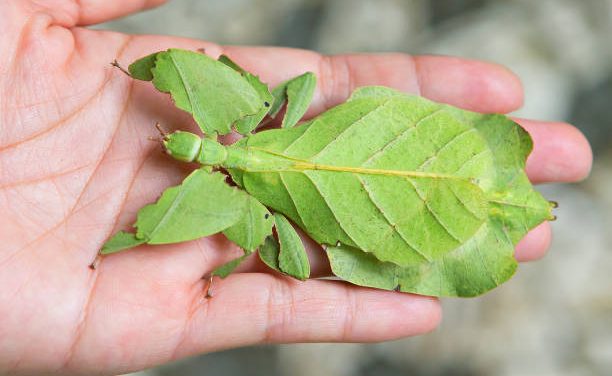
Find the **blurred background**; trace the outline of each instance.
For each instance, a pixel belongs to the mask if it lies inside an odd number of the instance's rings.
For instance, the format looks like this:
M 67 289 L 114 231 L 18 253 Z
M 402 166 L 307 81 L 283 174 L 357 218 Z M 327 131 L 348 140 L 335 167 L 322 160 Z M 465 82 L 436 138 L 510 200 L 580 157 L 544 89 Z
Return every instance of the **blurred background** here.
M 326 53 L 392 51 L 454 55 L 491 61 L 506 65 L 522 78 L 526 93 L 525 106 L 514 115 L 538 119 L 569 121 L 579 127 L 588 137 L 594 148 L 595 162 L 591 177 L 581 184 L 541 186 L 547 198 L 560 202 L 557 221 L 553 223 L 555 236 L 551 251 L 543 261 L 522 266 L 511 281 L 483 297 L 472 299 L 447 299 L 443 301 L 445 317 L 440 328 L 426 336 L 379 344 L 314 344 L 252 347 L 204 355 L 136 374 L 141 376 L 242 375 L 359 375 L 608 375 L 612 374 L 612 222 L 612 0 L 514 0 L 459 0 L 449 1 L 393 0 L 174 0 L 161 8 L 99 26 L 129 33 L 167 34 L 198 38 L 225 44 L 258 44 L 287 46 L 312 49 Z

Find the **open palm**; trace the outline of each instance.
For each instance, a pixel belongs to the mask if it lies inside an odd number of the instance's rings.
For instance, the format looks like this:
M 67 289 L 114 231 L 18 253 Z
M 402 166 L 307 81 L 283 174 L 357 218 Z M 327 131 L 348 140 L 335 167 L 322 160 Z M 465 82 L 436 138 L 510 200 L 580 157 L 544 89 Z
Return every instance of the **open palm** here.
M 204 299 L 202 275 L 241 252 L 221 235 L 175 246 L 143 247 L 106 258 L 95 272 L 87 267 L 109 235 L 133 222 L 137 208 L 153 200 L 165 187 L 179 182 L 188 170 L 164 157 L 147 137 L 156 134 L 152 126 L 157 120 L 170 129 L 194 127 L 189 118 L 144 82 L 134 82 L 107 64 L 115 58 L 126 63 L 151 52 L 171 47 L 194 49 L 203 47 L 212 57 L 224 53 L 272 85 L 308 70 L 316 73 L 320 82 L 309 116 L 342 102 L 354 87 L 370 84 L 386 85 L 473 110 L 485 112 L 509 112 L 522 104 L 521 84 L 511 73 L 496 65 L 443 57 L 413 57 L 397 54 L 324 57 L 309 51 L 287 49 L 222 47 L 206 42 L 155 36 L 132 36 L 82 28 L 156 4 L 141 0 L 59 0 L 49 1 L 3 0 L 0 5 L 0 167 L 0 371 L 19 373 L 116 373 L 140 369 L 196 353 L 262 342 L 335 341 L 378 341 L 421 333 L 435 328 L 440 318 L 438 302 L 431 298 L 363 288 L 333 281 L 313 280 L 301 282 L 262 272 L 254 259 L 237 273 L 214 285 L 214 299 Z M 581 134 L 569 125 L 521 120 L 521 124 L 534 136 L 535 150 L 528 162 L 528 173 L 534 182 L 579 180 L 587 175 L 591 161 L 590 149 Z M 535 259 L 544 253 L 551 234 L 546 224 L 537 228 L 518 246 L 517 259 Z M 310 243 L 310 255 L 316 276 L 330 272 L 320 249 Z

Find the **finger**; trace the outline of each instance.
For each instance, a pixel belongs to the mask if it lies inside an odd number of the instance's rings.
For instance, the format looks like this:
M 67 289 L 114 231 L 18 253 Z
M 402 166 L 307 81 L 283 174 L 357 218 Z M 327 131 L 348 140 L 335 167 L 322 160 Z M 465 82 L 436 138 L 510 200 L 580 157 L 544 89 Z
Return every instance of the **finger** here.
M 59 4 L 55 1 L 26 1 L 20 2 L 24 14 L 44 13 L 50 15 L 53 19 L 55 24 L 66 27 L 81 26 L 85 26 L 100 23 L 158 6 L 164 3 L 167 0 L 81 0 L 77 1 L 63 2 L 63 4 Z
M 331 276 L 332 274 L 331 267 L 327 257 L 321 246 L 315 241 L 304 233 L 301 229 L 296 227 L 296 229 L 304 245 L 308 258 L 311 272 L 310 274 L 310 278 L 317 278 Z M 258 255 L 253 255 L 243 262 L 236 270 L 236 272 L 249 273 L 258 272 L 271 273 L 275 274 L 277 272 L 274 271 L 260 259 Z
M 523 94 L 521 83 L 517 77 L 505 68 L 498 65 L 460 58 L 437 56 L 413 56 L 397 53 L 371 54 L 356 54 L 329 56 L 323 56 L 311 51 L 284 48 L 223 46 L 223 51 L 244 67 L 261 75 L 264 80 L 273 86 L 306 71 L 313 71 L 318 79 L 318 87 L 309 114 L 315 114 L 344 101 L 356 87 L 370 85 L 384 85 L 403 91 L 422 95 L 433 100 L 480 112 L 510 112 L 522 106 Z
M 527 161 L 526 171 L 531 181 L 535 183 L 552 182 L 575 182 L 586 178 L 590 172 L 592 163 L 592 151 L 586 138 L 579 130 L 569 124 L 561 123 L 553 123 L 521 119 L 516 119 L 518 123 L 530 133 L 534 143 L 534 148 Z
M 549 222 L 544 222 L 532 230 L 517 244 L 515 252 L 515 258 L 520 262 L 534 261 L 543 257 L 546 253 L 551 243 L 552 235 L 551 227 Z
M 79 4 L 78 17 L 77 25 L 85 26 L 100 23 L 155 7 L 156 7 L 166 2 L 166 0 L 81 0 L 76 4 Z
M 549 248 L 552 237 L 551 227 L 549 222 L 544 222 L 532 230 L 517 244 L 515 252 L 515 258 L 520 262 L 526 262 L 538 260 L 544 256 Z M 331 276 L 333 275 L 329 261 L 321 246 L 311 239 L 303 235 L 302 239 L 305 245 L 311 267 L 311 278 L 317 278 Z M 242 264 L 236 272 L 272 272 L 270 268 L 262 262 L 257 256 L 253 256 Z
M 438 325 L 441 315 L 439 303 L 435 298 L 364 288 L 334 281 L 311 280 L 303 282 L 261 274 L 236 274 L 215 283 L 213 298 L 206 301 L 192 316 L 186 327 L 183 339 L 178 345 L 176 354 L 181 357 L 201 352 L 220 350 L 226 348 L 261 343 L 323 342 L 369 342 L 389 340 L 429 332 Z
M 356 54 L 327 56 L 311 51 L 298 49 L 269 47 L 221 46 L 205 42 L 176 38 L 163 38 L 142 36 L 134 39 L 134 46 L 138 46 L 139 53 L 130 56 L 135 58 L 169 47 L 195 49 L 204 47 L 207 54 L 213 57 L 226 54 L 244 68 L 260 76 L 263 81 L 273 87 L 282 82 L 307 71 L 314 72 L 318 79 L 317 88 L 307 116 L 312 116 L 346 100 L 355 88 L 368 85 L 384 85 L 409 93 L 420 94 L 433 100 L 447 103 L 470 110 L 485 112 L 510 112 L 522 106 L 523 94 L 520 80 L 508 70 L 498 65 L 465 59 L 437 56 L 413 56 L 397 53 L 371 54 Z
M 496 64 L 447 56 L 423 56 L 415 57 L 416 71 L 419 81 L 421 95 L 436 101 L 443 102 L 474 111 L 493 113 L 506 113 L 519 109 L 523 103 L 523 90 L 521 80 L 507 68 Z

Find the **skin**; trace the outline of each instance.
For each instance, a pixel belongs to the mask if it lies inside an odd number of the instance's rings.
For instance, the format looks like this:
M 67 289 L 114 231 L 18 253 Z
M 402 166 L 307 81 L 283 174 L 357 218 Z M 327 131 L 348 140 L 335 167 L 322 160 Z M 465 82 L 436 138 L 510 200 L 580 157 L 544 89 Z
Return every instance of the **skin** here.
M 237 273 L 213 285 L 214 299 L 204 299 L 202 275 L 241 252 L 221 235 L 175 246 L 144 247 L 105 258 L 95 272 L 87 267 L 108 235 L 131 224 L 139 207 L 154 200 L 165 187 L 179 182 L 189 168 L 161 154 L 158 145 L 146 140 L 157 133 L 152 126 L 157 120 L 169 129 L 195 129 L 188 116 L 173 107 L 169 98 L 154 91 L 150 84 L 133 81 L 107 64 L 116 58 L 125 64 L 154 51 L 172 47 L 192 49 L 204 48 L 212 57 L 224 53 L 272 86 L 305 71 L 313 71 L 320 79 L 308 117 L 339 103 L 357 86 L 374 84 L 385 85 L 471 110 L 487 112 L 508 112 L 519 108 L 523 99 L 520 81 L 505 68 L 486 63 L 441 56 L 409 56 L 400 54 L 324 56 L 308 51 L 278 48 L 223 47 L 207 42 L 159 36 L 130 36 L 111 32 L 87 30 L 85 26 L 122 16 L 161 3 L 141 0 L 3 0 L 0 5 L 0 155 L 0 372 L 12 374 L 116 374 L 145 368 L 194 354 L 252 344 L 320 341 L 363 342 L 387 340 L 428 332 L 436 327 L 442 314 L 437 299 L 363 288 L 338 282 L 315 280 L 299 282 L 263 271 L 255 259 L 249 262 Z M 535 149 L 528 162 L 528 172 L 533 182 L 570 182 L 586 178 L 591 165 L 591 151 L 584 137 L 568 124 L 519 120 L 535 139 Z M 523 262 L 541 257 L 550 242 L 550 225 L 543 224 L 527 236 L 517 249 L 516 257 Z M 326 275 L 329 269 L 318 246 L 306 239 L 315 275 Z

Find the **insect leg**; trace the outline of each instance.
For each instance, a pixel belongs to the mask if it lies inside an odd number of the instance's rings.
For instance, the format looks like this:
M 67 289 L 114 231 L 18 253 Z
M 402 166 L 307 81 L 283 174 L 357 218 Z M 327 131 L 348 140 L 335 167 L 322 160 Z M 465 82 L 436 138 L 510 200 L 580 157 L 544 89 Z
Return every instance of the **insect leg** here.
M 204 276 L 203 279 L 208 278 L 208 280 L 205 286 L 205 290 L 204 288 L 205 294 L 205 298 L 208 299 L 212 298 L 213 296 L 212 288 L 214 275 L 211 274 L 209 277 Z
M 132 75 L 124 68 L 120 65 L 116 59 L 115 59 L 109 64 L 112 66 L 119 69 L 119 70 L 125 74 L 129 77 L 132 77 Z
M 89 266 L 90 269 L 92 270 L 96 270 L 102 260 L 102 255 L 99 253 L 98 253 L 95 258 Z

